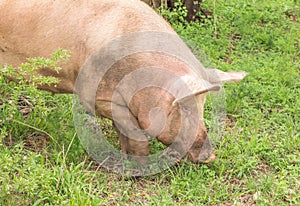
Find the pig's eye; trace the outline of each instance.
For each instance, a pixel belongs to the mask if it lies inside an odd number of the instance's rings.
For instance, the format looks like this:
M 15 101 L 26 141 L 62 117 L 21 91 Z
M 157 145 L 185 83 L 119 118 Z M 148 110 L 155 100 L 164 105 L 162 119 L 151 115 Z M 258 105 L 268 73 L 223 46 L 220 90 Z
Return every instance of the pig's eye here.
M 182 106 L 181 109 L 181 111 L 188 114 L 188 115 L 191 114 L 191 108 L 184 106 Z

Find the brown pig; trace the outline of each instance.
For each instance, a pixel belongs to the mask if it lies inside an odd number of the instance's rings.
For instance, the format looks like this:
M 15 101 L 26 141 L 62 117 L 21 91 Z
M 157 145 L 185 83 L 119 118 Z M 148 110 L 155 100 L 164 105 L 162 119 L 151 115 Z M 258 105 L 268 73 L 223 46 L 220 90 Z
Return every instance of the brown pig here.
M 238 81 L 246 77 L 244 72 L 225 72 L 215 69 L 205 69 L 196 59 L 165 20 L 144 3 L 138 0 L 42 0 L 20 0 L 16 1 L 2 0 L 0 4 L 0 65 L 10 64 L 17 67 L 20 63 L 25 62 L 27 57 L 47 56 L 60 47 L 71 51 L 71 57 L 69 62 L 61 64 L 62 70 L 58 73 L 50 68 L 42 68 L 38 71 L 40 75 L 57 77 L 60 81 L 56 87 L 44 85 L 39 88 L 56 93 L 76 93 L 87 110 L 113 120 L 120 137 L 122 152 L 136 156 L 147 156 L 149 152 L 149 142 L 145 134 L 155 137 L 166 146 L 172 146 L 180 152 L 186 152 L 191 161 L 197 163 L 210 161 L 215 159 L 207 134 L 203 119 L 203 111 L 205 100 L 205 96 L 208 91 L 215 91 L 219 89 L 219 84 L 226 81 Z

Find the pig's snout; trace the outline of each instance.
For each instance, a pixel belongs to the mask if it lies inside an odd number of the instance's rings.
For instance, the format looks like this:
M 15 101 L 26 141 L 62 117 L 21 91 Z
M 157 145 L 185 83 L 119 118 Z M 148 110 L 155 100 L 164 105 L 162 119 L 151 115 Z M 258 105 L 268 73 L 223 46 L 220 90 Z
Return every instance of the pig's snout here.
M 202 163 L 209 163 L 214 161 L 218 158 L 217 157 L 214 153 L 211 153 L 209 157 L 205 160 L 200 160 L 197 162 Z
M 195 153 L 191 152 L 189 152 L 188 156 L 189 160 L 193 162 L 194 163 L 206 163 L 206 164 L 214 161 L 218 158 L 217 157 L 213 152 L 209 152 L 205 151 L 204 152 L 200 152 L 200 154 L 199 155 L 195 155 Z
M 208 138 L 206 138 L 203 143 L 199 142 L 199 141 L 194 143 L 191 149 L 189 150 L 188 155 L 189 160 L 193 162 L 194 163 L 208 163 L 213 162 L 217 158 L 215 154 L 213 153 L 213 149 L 211 144 Z

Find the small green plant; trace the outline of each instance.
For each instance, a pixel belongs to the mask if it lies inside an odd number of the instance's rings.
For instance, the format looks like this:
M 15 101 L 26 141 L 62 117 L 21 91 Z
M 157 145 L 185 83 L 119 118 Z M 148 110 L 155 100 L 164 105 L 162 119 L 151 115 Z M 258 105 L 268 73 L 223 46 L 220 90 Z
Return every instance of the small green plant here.
M 69 51 L 60 49 L 51 54 L 50 58 L 39 57 L 33 58 L 28 58 L 26 63 L 22 63 L 18 68 L 16 68 L 10 65 L 0 65 L 0 68 L 2 68 L 0 75 L 0 78 L 14 78 L 18 82 L 20 89 L 24 89 L 29 87 L 33 90 L 36 90 L 38 86 L 46 84 L 47 85 L 55 84 L 59 82 L 58 78 L 52 77 L 45 77 L 41 75 L 37 74 L 38 69 L 49 67 L 57 72 L 61 69 L 58 65 L 60 62 L 68 60 L 70 53 Z
M 187 21 L 185 19 L 187 15 L 188 12 L 186 7 L 184 5 L 182 0 L 178 0 L 178 1 L 174 3 L 174 7 L 172 10 L 168 9 L 166 9 L 163 7 L 161 7 L 158 11 L 165 19 L 169 21 L 171 25 L 179 24 L 183 24 L 183 25 L 187 24 Z

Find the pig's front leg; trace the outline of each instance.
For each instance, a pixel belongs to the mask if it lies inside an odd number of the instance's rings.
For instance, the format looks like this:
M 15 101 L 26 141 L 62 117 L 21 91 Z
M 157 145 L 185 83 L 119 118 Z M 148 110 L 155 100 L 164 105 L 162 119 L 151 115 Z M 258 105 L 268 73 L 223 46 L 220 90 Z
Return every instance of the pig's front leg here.
M 114 125 L 114 127 L 118 134 L 122 153 L 127 154 L 134 156 L 147 156 L 149 153 L 149 141 L 147 140 L 144 141 L 140 140 L 136 140 L 132 138 L 130 138 L 126 136 L 121 132 L 120 131 L 117 126 Z
M 144 133 L 140 128 L 138 123 L 137 120 L 126 106 L 116 105 L 114 105 L 113 108 L 114 109 L 112 113 L 114 126 L 118 134 L 121 146 L 121 151 L 125 154 L 131 155 L 134 156 L 147 156 L 149 153 L 149 141 L 147 137 Z

